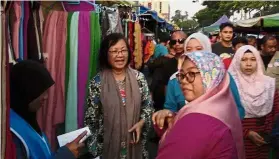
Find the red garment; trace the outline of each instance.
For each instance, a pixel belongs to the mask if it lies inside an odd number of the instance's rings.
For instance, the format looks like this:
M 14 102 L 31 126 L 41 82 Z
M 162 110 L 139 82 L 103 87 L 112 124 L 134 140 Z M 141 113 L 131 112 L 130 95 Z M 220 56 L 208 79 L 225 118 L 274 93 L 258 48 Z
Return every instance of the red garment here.
M 258 133 L 261 132 L 269 134 L 271 133 L 273 125 L 279 112 L 279 95 L 277 91 L 276 92 L 274 98 L 274 106 L 272 112 L 265 116 L 260 118 L 247 118 L 242 121 L 243 129 L 244 141 L 245 149 L 246 159 L 268 159 L 270 147 L 268 145 L 260 146 L 260 147 L 255 145 L 248 137 L 248 132 L 250 131 L 254 131 Z
M 131 53 L 131 57 L 130 66 L 133 68 L 135 68 L 134 57 L 133 53 L 134 51 L 134 34 L 133 36 L 134 30 L 134 24 L 133 22 L 129 22 L 128 25 L 128 30 L 129 32 L 128 37 L 128 41 L 130 48 Z
M 4 21 L 4 24 L 6 24 L 2 27 L 7 29 L 4 29 L 4 34 L 6 34 L 7 35 L 3 37 L 6 37 L 4 45 L 5 45 L 6 50 L 5 54 L 6 54 L 5 58 L 6 64 L 6 70 L 5 68 L 6 74 L 6 134 L 5 155 L 5 159 L 16 159 L 16 148 L 12 140 L 12 135 L 10 129 L 10 91 L 10 79 L 9 81 L 10 74 L 9 76 L 10 70 L 9 58 L 8 47 L 8 43 L 9 39 L 8 32 L 8 26 L 7 21 Z M 3 19 L 1 17 L 1 20 L 5 20 L 9 15 L 4 14 L 1 16 L 7 16 Z M 10 5 L 12 5 L 11 3 Z M 12 47 L 12 44 L 11 45 Z
M 232 58 L 227 58 L 223 60 L 224 66 L 225 64 L 225 68 L 227 71 L 232 61 Z

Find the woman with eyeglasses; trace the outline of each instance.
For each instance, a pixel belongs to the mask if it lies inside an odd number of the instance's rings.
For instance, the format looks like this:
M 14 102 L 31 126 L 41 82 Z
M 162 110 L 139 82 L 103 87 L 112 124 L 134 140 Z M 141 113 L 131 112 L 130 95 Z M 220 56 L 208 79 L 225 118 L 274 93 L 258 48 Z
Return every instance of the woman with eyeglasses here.
M 175 113 L 179 111 L 182 107 L 187 106 L 187 102 L 185 98 L 179 85 L 178 78 L 176 78 L 177 73 L 176 73 L 174 74 L 173 74 L 168 83 L 166 95 L 166 99 L 164 105 L 164 109 L 153 114 L 152 119 L 155 126 L 161 129 L 162 130 L 156 129 L 159 136 L 161 136 L 163 132 L 164 128 L 168 127 L 167 126 L 166 124 L 172 120 L 173 120 L 174 114 Z M 185 47 L 184 45 L 185 51 L 186 53 L 190 53 L 190 52 L 202 50 L 207 52 L 211 52 L 211 46 L 209 38 L 205 35 L 201 33 L 194 33 L 189 36 L 185 42 Z M 239 113 L 241 120 L 244 116 L 244 109 L 240 101 L 239 93 L 238 92 L 237 87 L 232 77 L 230 75 L 230 88 L 233 94 Z M 180 59 L 180 65 L 181 65 L 184 60 L 185 55 L 184 57 L 183 55 Z M 181 66 L 178 66 L 178 68 L 181 67 Z
M 245 149 L 246 159 L 260 159 L 267 158 L 273 144 L 278 138 L 273 138 L 272 133 L 272 129 L 277 117 L 279 113 L 279 97 L 277 89 L 276 91 L 275 79 L 264 75 L 264 65 L 259 52 L 254 47 L 249 45 L 241 46 L 236 53 L 228 70 L 234 78 L 241 96 L 241 101 L 245 109 L 245 117 L 242 122 L 244 138 Z
M 89 126 L 93 136 L 88 139 L 87 146 L 94 158 L 99 156 L 104 159 L 135 159 L 148 158 L 148 154 L 146 147 L 147 132 L 151 126 L 151 114 L 153 113 L 152 102 L 147 83 L 143 74 L 130 68 L 129 64 L 131 57 L 131 53 L 128 48 L 128 44 L 124 36 L 118 33 L 112 33 L 102 40 L 99 56 L 100 71 L 91 81 L 89 87 L 89 95 L 87 101 L 87 108 L 85 114 L 85 125 Z
M 238 111 L 229 86 L 230 78 L 224 67 L 222 60 L 218 56 L 213 53 L 205 52 L 194 52 L 186 54 L 181 69 L 177 75 L 179 81 L 185 98 L 189 103 L 180 110 L 175 117 L 174 121 L 170 124 L 168 129 L 162 138 L 159 149 L 157 159 L 170 159 L 168 158 L 183 159 L 189 158 L 196 159 L 214 158 L 233 159 L 245 159 L 242 135 L 242 127 Z

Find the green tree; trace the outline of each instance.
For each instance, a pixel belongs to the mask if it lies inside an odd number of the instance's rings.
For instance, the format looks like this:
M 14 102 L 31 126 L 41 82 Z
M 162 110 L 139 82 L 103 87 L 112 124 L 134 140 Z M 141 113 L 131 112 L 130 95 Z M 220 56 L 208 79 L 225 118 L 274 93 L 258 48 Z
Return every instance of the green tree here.
M 182 30 L 192 31 L 196 29 L 199 25 L 197 21 L 189 19 L 188 18 L 189 15 L 187 11 L 183 12 L 185 13 L 183 15 L 181 10 L 177 10 L 176 9 L 175 14 L 171 19 L 173 20 L 170 20 L 178 26 L 178 27 L 184 29 Z
M 194 20 L 190 19 L 188 20 L 186 20 L 178 23 L 177 25 L 184 30 L 190 32 L 194 32 L 197 28 L 199 25 L 199 23 Z
M 253 17 L 251 14 L 254 10 L 259 12 L 253 16 L 255 17 L 255 16 L 266 15 L 275 13 L 279 11 L 279 2 L 273 1 L 257 1 L 253 0 L 255 1 L 205 1 L 201 4 L 207 8 L 201 10 L 195 14 L 193 18 L 199 23 L 201 27 L 204 27 L 209 25 L 213 23 L 219 19 L 222 15 L 226 15 L 230 18 L 235 12 L 241 13 L 239 12 L 244 11 L 244 13 L 248 14 L 248 18 L 252 18 Z

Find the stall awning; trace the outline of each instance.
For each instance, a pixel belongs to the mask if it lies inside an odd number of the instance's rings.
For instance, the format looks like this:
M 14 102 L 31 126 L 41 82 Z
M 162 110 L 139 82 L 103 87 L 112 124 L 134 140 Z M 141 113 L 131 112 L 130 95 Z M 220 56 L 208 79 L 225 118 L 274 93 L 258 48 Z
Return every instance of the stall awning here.
M 241 20 L 236 22 L 236 25 L 242 27 L 253 27 L 257 26 L 259 27 L 263 24 L 262 28 L 263 27 L 279 27 L 279 13 L 276 14 L 275 14 L 259 17 L 245 20 Z M 263 20 L 263 23 L 261 23 L 261 20 Z
M 223 23 L 230 22 L 229 18 L 225 15 L 224 15 L 220 18 L 214 23 L 209 26 L 203 28 L 203 31 L 206 32 L 211 33 L 209 32 L 214 32 L 219 31 L 219 26 Z
M 166 22 L 164 19 L 159 17 L 157 12 L 146 7 L 142 6 L 140 6 L 140 16 L 149 15 L 155 20 L 160 23 L 162 23 Z

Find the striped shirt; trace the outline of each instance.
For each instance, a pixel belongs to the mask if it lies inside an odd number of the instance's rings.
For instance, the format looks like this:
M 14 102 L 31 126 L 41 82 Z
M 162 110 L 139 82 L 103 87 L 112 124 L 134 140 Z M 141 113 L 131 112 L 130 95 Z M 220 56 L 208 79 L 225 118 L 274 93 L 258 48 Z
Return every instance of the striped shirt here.
M 266 134 L 271 134 L 274 123 L 277 116 L 279 112 L 279 95 L 277 91 L 276 92 L 274 98 L 274 104 L 273 108 L 271 112 L 265 116 L 260 118 L 245 118 L 242 122 L 243 127 L 244 143 L 245 147 L 246 159 L 268 159 L 270 148 L 268 145 L 264 145 L 259 147 L 252 142 L 248 137 L 248 132 L 251 131 L 257 132 L 260 136 L 262 133 Z

